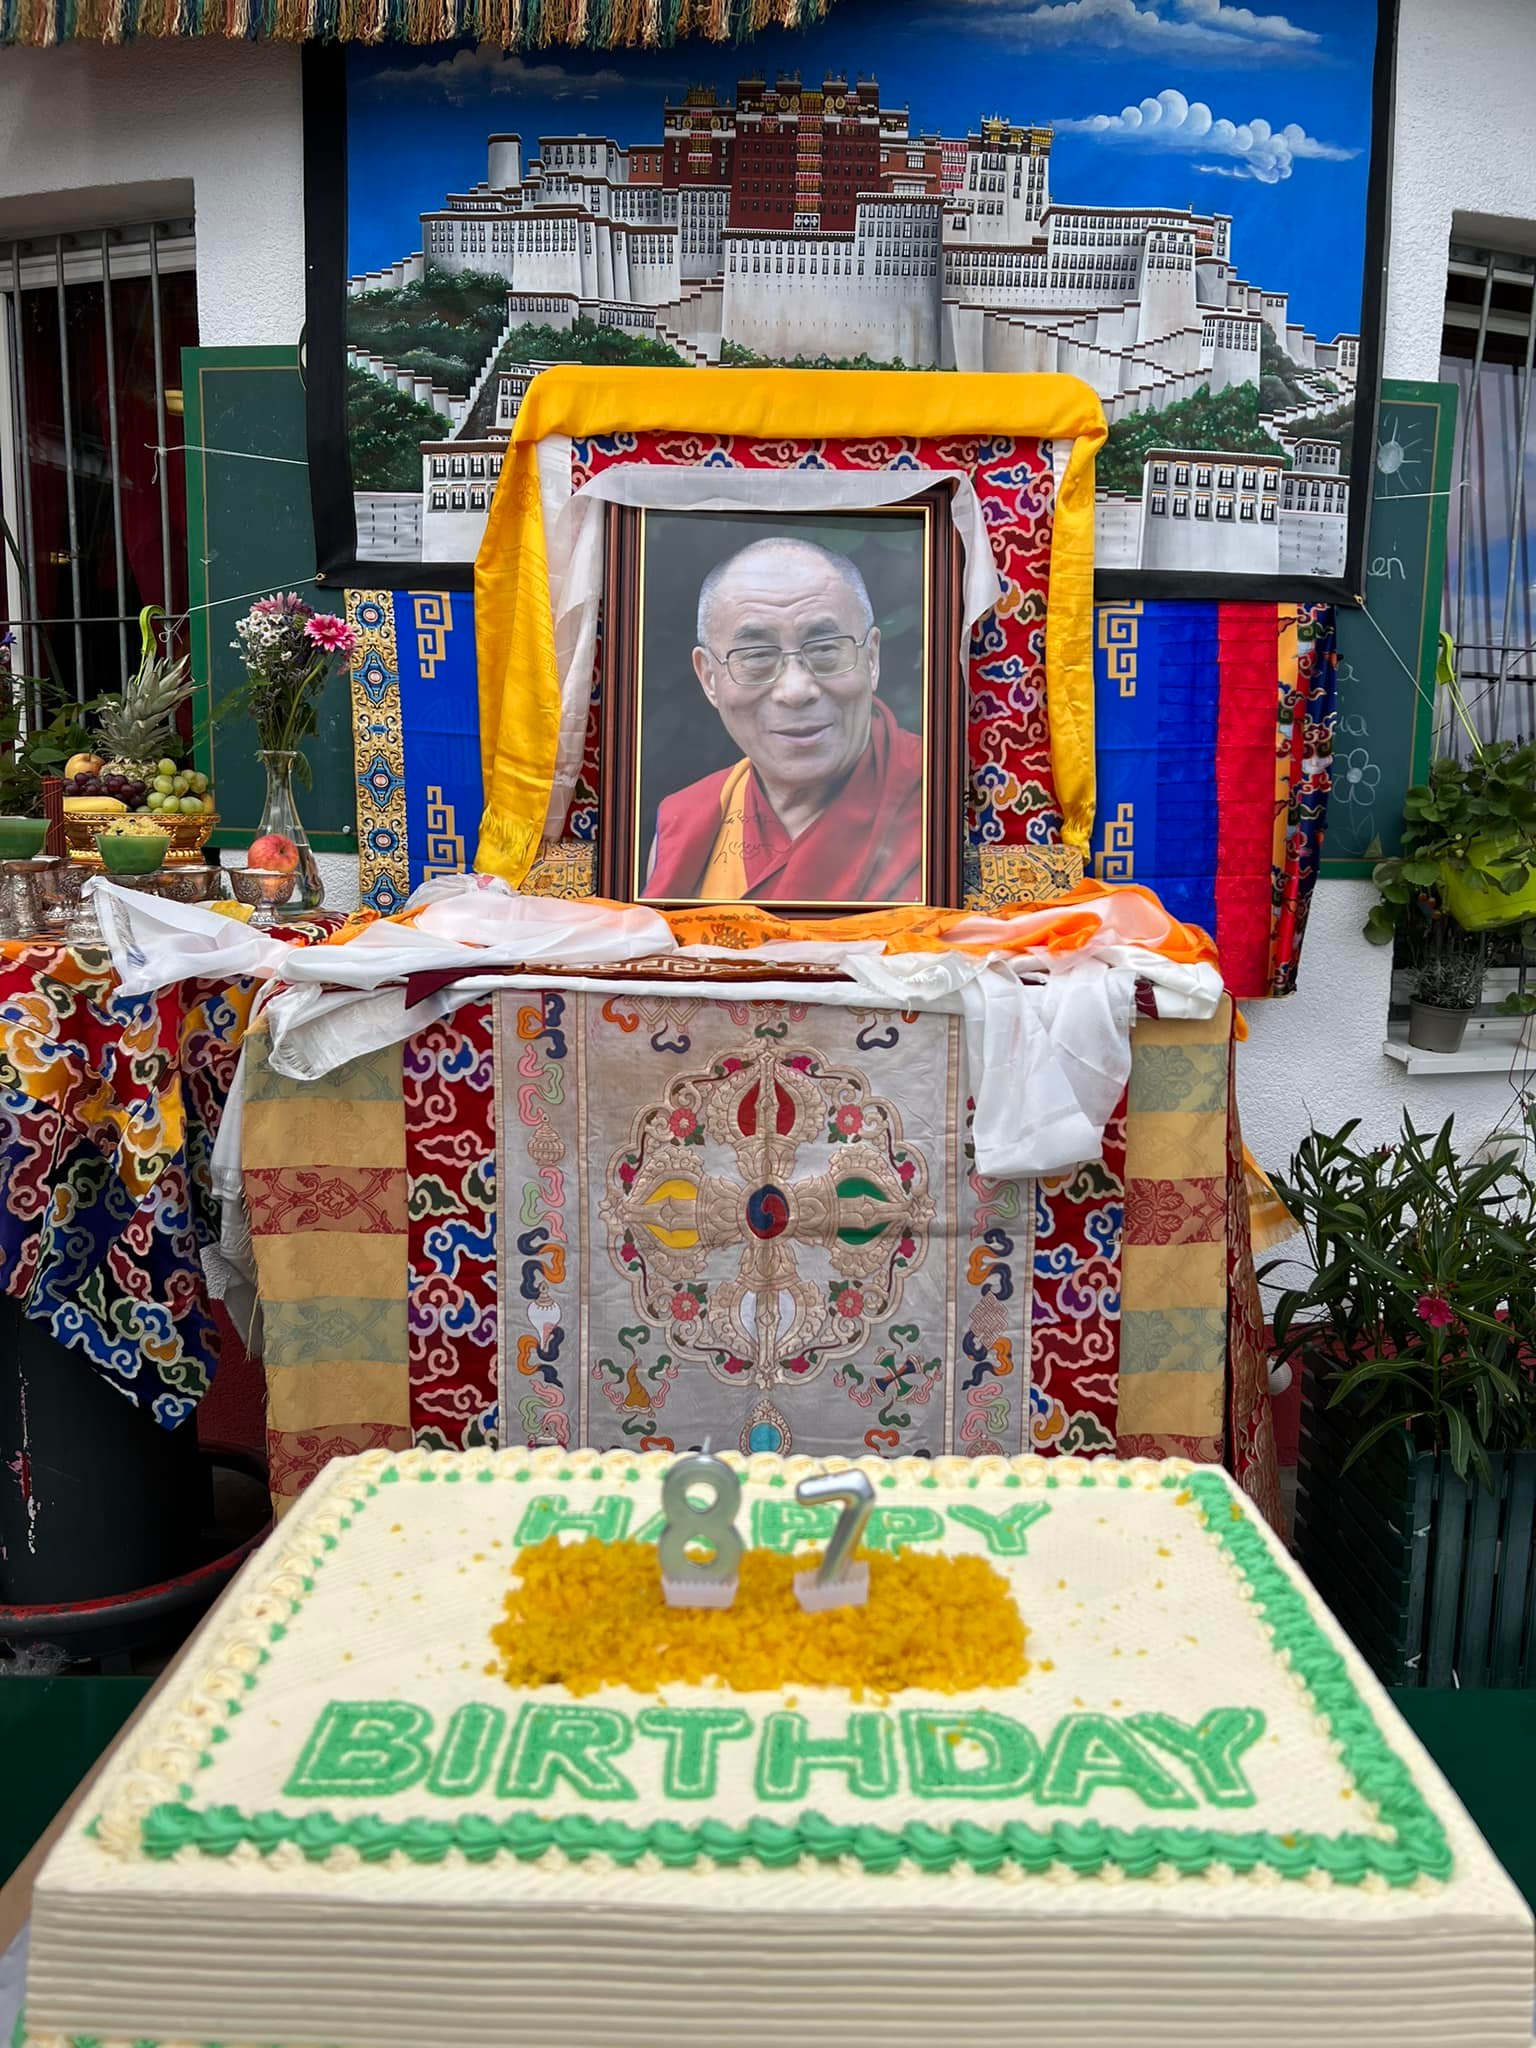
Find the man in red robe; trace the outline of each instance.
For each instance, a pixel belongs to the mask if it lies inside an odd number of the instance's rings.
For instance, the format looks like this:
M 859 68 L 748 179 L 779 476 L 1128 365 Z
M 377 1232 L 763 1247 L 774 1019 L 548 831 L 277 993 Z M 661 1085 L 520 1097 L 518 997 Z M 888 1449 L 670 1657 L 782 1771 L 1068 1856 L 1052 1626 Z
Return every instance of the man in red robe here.
M 851 559 L 805 541 L 775 537 L 750 544 L 712 570 L 701 586 L 693 667 L 701 687 L 744 759 L 689 785 L 660 801 L 645 896 L 657 900 L 750 900 L 873 905 L 922 901 L 923 748 L 878 699 L 880 634 L 863 580 Z

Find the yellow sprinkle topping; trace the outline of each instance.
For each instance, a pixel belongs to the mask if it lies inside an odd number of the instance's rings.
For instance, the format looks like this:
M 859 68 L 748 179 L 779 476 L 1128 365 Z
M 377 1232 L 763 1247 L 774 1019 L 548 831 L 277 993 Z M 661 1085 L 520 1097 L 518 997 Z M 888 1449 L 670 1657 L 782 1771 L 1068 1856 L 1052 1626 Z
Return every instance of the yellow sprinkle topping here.
M 735 1601 L 728 1610 L 669 1608 L 664 1601 L 655 1546 L 633 1542 L 563 1544 L 553 1536 L 521 1552 L 502 1621 L 490 1631 L 503 1680 L 520 1689 L 559 1683 L 577 1697 L 614 1685 L 652 1694 L 665 1685 L 713 1683 L 735 1691 L 772 1691 L 788 1685 L 840 1687 L 857 1699 L 921 1686 L 948 1694 L 1012 1684 L 1027 1673 L 1026 1630 L 1005 1580 L 981 1556 L 858 1552 L 871 1574 L 867 1605 L 807 1615 L 794 1599 L 793 1578 L 819 1565 L 821 1552 L 787 1555 L 756 1548 L 743 1552 Z

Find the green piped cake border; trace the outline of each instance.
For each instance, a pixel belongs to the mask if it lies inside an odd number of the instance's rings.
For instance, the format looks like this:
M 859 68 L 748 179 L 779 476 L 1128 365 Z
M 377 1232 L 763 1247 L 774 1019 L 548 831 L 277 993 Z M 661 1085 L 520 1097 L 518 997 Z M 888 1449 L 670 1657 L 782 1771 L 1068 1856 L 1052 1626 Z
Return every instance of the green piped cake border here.
M 1450 1877 L 1454 1862 L 1445 1831 L 1404 1762 L 1393 1751 L 1302 1592 L 1277 1561 L 1243 1501 L 1217 1473 L 1185 1467 L 1160 1477 L 1161 1488 L 1187 1493 L 1203 1525 L 1237 1569 L 1280 1657 L 1300 1679 L 1339 1747 L 1340 1760 L 1395 1839 L 1349 1831 L 1334 1835 L 1158 1826 L 1121 1829 L 1086 1820 L 1048 1826 L 910 1823 L 901 1830 L 834 1823 L 809 1810 L 793 1821 L 629 1823 L 574 1815 L 549 1819 L 530 1812 L 391 1822 L 374 1815 L 344 1820 L 326 1812 L 246 1814 L 234 1806 L 195 1807 L 190 1784 L 142 1816 L 138 1846 L 157 1861 L 190 1849 L 218 1858 L 247 1843 L 264 1855 L 291 1843 L 309 1862 L 322 1863 L 342 1847 L 373 1863 L 401 1854 L 421 1865 L 437 1864 L 453 1851 L 478 1864 L 506 1855 L 527 1864 L 554 1852 L 575 1865 L 595 1855 L 625 1867 L 649 1857 L 667 1868 L 730 1867 L 748 1860 L 768 1870 L 853 1857 L 871 1875 L 909 1867 L 935 1874 L 960 1864 L 986 1875 L 1008 1863 L 1037 1876 L 1059 1866 L 1087 1878 L 1113 1867 L 1124 1877 L 1145 1879 L 1166 1863 L 1180 1878 L 1199 1877 L 1216 1865 L 1243 1874 L 1263 1868 L 1289 1881 L 1321 1876 L 1351 1887 L 1373 1878 L 1395 1888 Z M 385 1484 L 495 1479 L 489 1462 L 468 1471 L 457 1461 L 441 1472 L 427 1453 L 390 1456 L 337 1519 L 342 1531 Z M 580 1474 L 563 1464 L 548 1475 L 552 1482 L 639 1475 L 635 1460 L 577 1458 Z M 340 1537 L 325 1531 L 290 1609 L 298 1612 Z M 263 1646 L 243 1674 L 243 1692 L 254 1690 L 270 1650 Z M 1078 1486 L 1101 1484 L 1092 1465 L 1074 1474 Z M 273 1621 L 267 1645 L 281 1639 L 288 1622 Z M 1053 1473 L 1042 1482 L 1050 1489 L 1072 1482 Z M 228 1716 L 243 1711 L 237 1697 L 225 1702 Z M 512 1476 L 532 1479 L 531 1462 Z

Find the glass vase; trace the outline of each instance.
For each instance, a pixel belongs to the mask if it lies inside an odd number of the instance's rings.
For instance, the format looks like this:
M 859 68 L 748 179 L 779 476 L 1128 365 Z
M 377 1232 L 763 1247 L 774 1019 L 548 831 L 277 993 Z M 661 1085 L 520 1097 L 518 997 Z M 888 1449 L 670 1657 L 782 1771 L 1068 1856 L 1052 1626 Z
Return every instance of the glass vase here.
M 247 864 L 254 868 L 277 869 L 287 866 L 287 849 L 264 844 L 268 840 L 286 840 L 298 854 L 293 890 L 285 899 L 281 909 L 290 914 L 310 912 L 323 905 L 324 889 L 317 863 L 298 813 L 293 790 L 293 767 L 296 756 L 293 750 L 258 750 L 266 775 L 266 795 L 258 835 L 247 853 Z

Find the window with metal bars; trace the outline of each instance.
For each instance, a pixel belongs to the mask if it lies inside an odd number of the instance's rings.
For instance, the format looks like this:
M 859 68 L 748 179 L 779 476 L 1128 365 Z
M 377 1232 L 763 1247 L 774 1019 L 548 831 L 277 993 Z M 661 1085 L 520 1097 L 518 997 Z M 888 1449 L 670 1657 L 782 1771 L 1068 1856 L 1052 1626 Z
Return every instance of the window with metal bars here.
M 1457 436 L 1450 503 L 1443 621 L 1456 641 L 1459 675 L 1475 727 L 1485 738 L 1536 739 L 1536 500 L 1533 496 L 1532 377 L 1536 354 L 1536 257 L 1456 242 L 1451 248 L 1442 343 L 1441 378 L 1459 386 Z M 1467 742 L 1449 726 L 1442 735 L 1447 745 Z
M 181 349 L 198 341 L 192 221 L 180 219 L 0 241 L 0 630 L 13 674 L 39 678 L 82 701 L 120 687 L 139 660 L 138 613 L 150 603 L 178 615 L 187 603 L 185 474 L 182 450 Z

